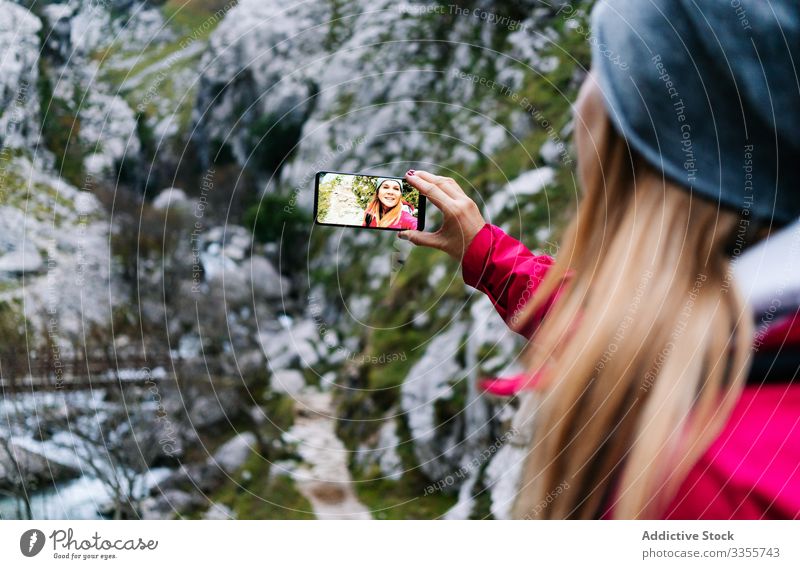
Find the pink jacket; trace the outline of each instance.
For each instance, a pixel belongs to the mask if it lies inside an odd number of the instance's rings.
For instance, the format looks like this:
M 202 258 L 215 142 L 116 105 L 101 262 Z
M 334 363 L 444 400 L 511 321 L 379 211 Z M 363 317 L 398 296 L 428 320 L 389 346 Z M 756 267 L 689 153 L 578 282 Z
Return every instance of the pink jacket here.
M 411 214 L 402 209 L 400 218 L 397 223 L 396 223 L 388 228 L 394 229 L 413 230 L 417 229 L 418 224 L 417 219 Z M 377 220 L 373 217 L 372 217 L 369 224 L 364 224 L 365 226 L 372 227 L 378 227 Z
M 751 376 L 724 429 L 690 472 L 673 502 L 662 517 L 670 519 L 800 519 L 800 383 L 792 383 L 800 371 L 791 363 L 774 378 L 776 356 L 800 353 L 800 310 L 791 313 L 770 327 L 759 348 Z M 496 227 L 487 223 L 472 241 L 461 263 L 465 282 L 488 295 L 501 317 L 511 325 L 515 313 L 526 303 L 554 261 L 547 255 L 538 256 Z M 522 376 L 484 380 L 481 387 L 496 395 L 512 395 L 521 389 L 535 388 L 536 377 Z M 523 332 L 527 338 L 553 301 L 550 301 Z

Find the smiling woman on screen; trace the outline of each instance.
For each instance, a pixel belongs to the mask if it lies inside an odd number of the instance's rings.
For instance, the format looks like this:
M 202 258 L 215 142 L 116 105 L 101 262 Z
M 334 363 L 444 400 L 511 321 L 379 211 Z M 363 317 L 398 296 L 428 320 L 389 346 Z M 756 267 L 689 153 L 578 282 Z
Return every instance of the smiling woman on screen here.
M 417 229 L 417 219 L 409 212 L 410 206 L 403 198 L 401 181 L 397 179 L 383 178 L 378 180 L 375 189 L 375 193 L 365 210 L 363 226 L 398 229 Z

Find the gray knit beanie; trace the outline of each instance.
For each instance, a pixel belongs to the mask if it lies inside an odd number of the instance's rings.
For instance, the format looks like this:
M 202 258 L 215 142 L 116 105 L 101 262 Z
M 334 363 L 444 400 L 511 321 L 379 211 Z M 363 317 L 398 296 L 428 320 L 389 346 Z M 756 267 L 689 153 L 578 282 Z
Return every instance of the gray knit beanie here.
M 783 225 L 800 217 L 800 4 L 795 0 L 601 0 L 592 11 L 592 64 L 605 97 L 608 112 L 617 129 L 649 163 L 680 184 L 763 225 Z

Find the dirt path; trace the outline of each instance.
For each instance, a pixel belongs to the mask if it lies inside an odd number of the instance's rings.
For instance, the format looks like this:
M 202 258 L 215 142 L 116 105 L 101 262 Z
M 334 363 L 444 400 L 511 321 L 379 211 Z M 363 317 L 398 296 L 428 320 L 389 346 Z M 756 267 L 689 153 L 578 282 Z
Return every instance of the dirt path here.
M 363 210 L 358 204 L 356 197 L 349 187 L 342 185 L 337 185 L 331 190 L 330 203 L 327 218 L 330 222 L 351 225 L 360 225 L 363 221 Z
M 349 453 L 340 439 L 336 436 L 334 414 L 330 393 L 317 391 L 311 388 L 307 388 L 295 396 L 296 421 L 289 432 L 290 437 L 298 443 L 297 449 L 305 464 L 292 474 L 298 489 L 310 501 L 317 519 L 371 519 L 370 511 L 356 498 L 347 464 Z

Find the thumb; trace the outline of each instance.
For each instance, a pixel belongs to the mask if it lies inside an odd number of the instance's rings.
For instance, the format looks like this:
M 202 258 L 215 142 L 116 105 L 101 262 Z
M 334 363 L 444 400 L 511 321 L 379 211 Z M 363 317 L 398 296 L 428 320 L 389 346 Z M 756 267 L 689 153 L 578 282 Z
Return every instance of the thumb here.
M 406 230 L 399 233 L 398 236 L 401 239 L 407 240 L 416 245 L 441 249 L 441 244 L 440 237 L 438 233 L 439 232 L 433 233 L 415 230 Z

